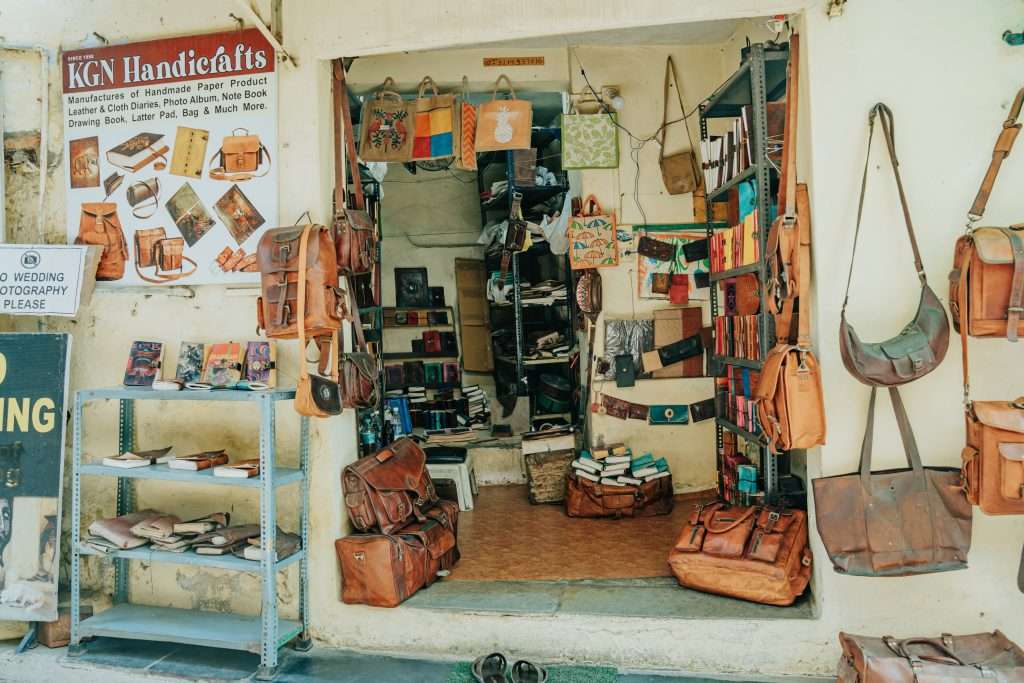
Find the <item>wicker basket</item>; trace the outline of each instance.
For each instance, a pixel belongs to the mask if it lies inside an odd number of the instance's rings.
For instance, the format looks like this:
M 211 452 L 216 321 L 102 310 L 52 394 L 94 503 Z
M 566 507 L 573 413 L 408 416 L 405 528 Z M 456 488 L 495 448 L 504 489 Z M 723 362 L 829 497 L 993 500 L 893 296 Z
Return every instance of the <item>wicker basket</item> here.
M 561 450 L 524 455 L 528 482 L 529 499 L 532 504 L 560 503 L 564 500 L 566 492 L 566 479 L 570 469 L 570 465 L 575 457 L 575 451 L 571 449 Z

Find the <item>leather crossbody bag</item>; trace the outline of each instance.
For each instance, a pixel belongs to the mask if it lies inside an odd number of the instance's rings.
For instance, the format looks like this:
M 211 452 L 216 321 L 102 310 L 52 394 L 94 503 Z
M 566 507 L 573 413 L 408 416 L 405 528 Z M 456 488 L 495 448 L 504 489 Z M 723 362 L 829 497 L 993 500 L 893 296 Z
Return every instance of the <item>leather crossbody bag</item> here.
M 270 171 L 271 159 L 269 151 L 262 143 L 258 135 L 250 135 L 248 129 L 238 128 L 223 139 L 221 147 L 211 158 L 209 175 L 210 179 L 234 182 L 241 182 L 264 176 Z M 213 162 L 219 158 L 218 166 L 213 168 Z
M 522 215 L 521 205 L 523 197 L 521 193 L 515 191 L 512 196 L 511 208 L 504 239 L 500 265 L 501 282 L 504 282 L 513 256 L 525 248 L 528 231 L 527 224 Z
M 686 111 L 678 78 L 672 57 L 670 55 L 666 61 L 663 94 L 663 121 L 660 129 L 659 162 L 665 187 L 669 194 L 674 195 L 690 193 L 699 188 L 703 177 L 697 157 L 697 148 L 694 144 L 688 123 L 685 119 Z M 681 111 L 682 125 L 685 127 L 690 144 L 690 150 L 665 155 L 665 147 L 668 123 L 668 101 L 670 82 L 674 85 Z
M 152 217 L 157 211 L 159 204 L 160 182 L 157 176 L 145 181 L 138 181 L 129 186 L 126 193 L 126 198 L 132 209 L 132 213 L 136 218 L 145 219 Z
M 352 323 L 355 348 L 353 352 L 342 353 L 340 357 L 340 377 L 343 405 L 347 408 L 376 408 L 380 399 L 380 371 L 377 357 L 368 351 L 353 285 L 350 280 L 348 289 L 349 307 L 348 319 Z
M 340 414 L 343 410 L 339 380 L 338 359 L 340 344 L 338 329 L 332 329 L 330 335 L 331 347 L 326 350 L 328 367 L 326 376 L 310 373 L 305 356 L 307 344 L 305 315 L 307 287 L 306 266 L 308 262 L 308 246 L 312 234 L 324 232 L 320 226 L 303 226 L 299 243 L 298 260 L 300 265 L 297 283 L 297 313 L 296 326 L 300 352 L 300 373 L 296 388 L 294 404 L 296 410 L 299 414 L 314 417 L 325 417 Z
M 157 284 L 168 283 L 189 276 L 197 270 L 196 262 L 184 254 L 184 239 L 180 237 L 168 238 L 163 227 L 136 230 L 134 234 L 135 266 L 138 276 L 144 281 Z M 155 267 L 154 277 L 143 274 L 141 268 Z M 186 261 L 191 266 L 190 270 L 184 271 Z
M 919 378 L 931 372 L 941 363 L 947 351 L 949 338 L 949 324 L 944 307 L 928 284 L 912 223 L 909 208 L 902 183 L 895 149 L 893 115 L 886 105 L 879 103 L 874 106 L 870 114 L 868 146 L 859 202 L 853 250 L 845 297 L 843 302 L 839 335 L 841 353 L 845 367 L 858 380 L 871 386 L 898 386 Z M 871 145 L 876 117 L 880 121 L 897 186 L 907 232 L 913 252 L 915 268 L 921 284 L 921 294 L 916 315 L 897 336 L 883 341 L 870 343 L 862 342 L 856 332 L 846 319 L 846 310 L 863 210 Z
M 365 199 L 359 170 L 343 61 L 339 59 L 333 63 L 334 128 L 335 136 L 335 190 L 334 199 L 335 211 L 332 227 L 335 243 L 337 267 L 340 275 L 356 275 L 370 273 L 377 260 L 377 233 L 375 224 L 365 207 Z M 347 207 L 345 187 L 345 177 L 341 150 L 342 138 L 345 145 L 354 191 L 354 207 Z

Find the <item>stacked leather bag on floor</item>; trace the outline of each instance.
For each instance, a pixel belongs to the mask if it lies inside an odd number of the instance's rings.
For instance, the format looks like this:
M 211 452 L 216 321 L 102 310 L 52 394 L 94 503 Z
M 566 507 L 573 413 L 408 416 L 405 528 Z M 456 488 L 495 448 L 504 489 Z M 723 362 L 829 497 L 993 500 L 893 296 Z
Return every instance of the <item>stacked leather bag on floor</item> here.
M 897 639 L 890 636 L 879 638 L 839 633 L 842 650 L 838 671 L 837 683 L 916 683 L 970 681 L 978 680 L 1008 683 L 1024 680 L 1024 651 L 999 631 L 957 637 L 947 634 L 932 638 L 917 638 Z
M 346 509 L 352 525 L 361 532 L 336 540 L 335 545 L 342 576 L 341 600 L 348 604 L 364 604 L 382 607 L 394 607 L 447 573 L 459 559 L 457 540 L 458 504 L 438 498 L 426 467 L 425 452 L 412 439 L 402 438 L 373 455 L 359 460 L 345 468 L 342 475 L 342 486 Z

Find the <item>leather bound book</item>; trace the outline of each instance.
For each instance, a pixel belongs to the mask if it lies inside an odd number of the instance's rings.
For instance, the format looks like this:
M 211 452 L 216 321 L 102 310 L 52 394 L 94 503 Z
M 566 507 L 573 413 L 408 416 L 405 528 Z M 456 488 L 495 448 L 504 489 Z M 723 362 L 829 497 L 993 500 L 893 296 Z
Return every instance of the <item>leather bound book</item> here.
M 179 126 L 176 133 L 170 168 L 170 174 L 201 179 L 209 135 L 208 131 L 200 129 Z
M 202 381 L 215 387 L 220 388 L 234 387 L 242 377 L 242 369 L 245 358 L 245 350 L 241 343 L 234 342 L 212 343 L 203 374 Z
M 135 341 L 131 347 L 123 382 L 125 386 L 152 386 L 155 379 L 159 378 L 160 372 L 163 344 L 159 342 Z
M 97 136 L 71 140 L 69 144 L 70 187 L 73 189 L 100 187 L 99 171 L 99 149 Z

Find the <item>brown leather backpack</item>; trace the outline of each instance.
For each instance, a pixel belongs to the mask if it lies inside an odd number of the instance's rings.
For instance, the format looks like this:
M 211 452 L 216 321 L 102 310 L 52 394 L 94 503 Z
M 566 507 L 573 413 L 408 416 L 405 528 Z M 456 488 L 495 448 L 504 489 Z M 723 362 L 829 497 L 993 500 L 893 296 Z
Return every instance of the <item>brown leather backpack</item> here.
M 95 278 L 100 281 L 116 281 L 123 277 L 128 256 L 127 243 L 117 212 L 117 204 L 112 202 L 88 202 L 82 204 L 81 211 L 79 233 L 75 240 L 75 244 L 96 245 L 103 247 Z
M 412 439 L 402 438 L 373 455 L 361 459 L 345 467 L 342 476 L 343 495 L 349 519 L 357 530 L 391 534 L 415 518 L 421 521 L 425 520 L 424 511 L 436 504 L 438 498 L 426 467 L 426 454 Z
M 297 312 L 298 282 L 300 277 L 306 280 L 305 335 L 312 338 L 326 337 L 339 330 L 344 316 L 343 292 L 338 286 L 337 269 L 333 242 L 328 229 L 321 225 L 298 225 L 268 230 L 261 238 L 257 250 L 257 264 L 261 274 L 262 295 L 257 302 L 259 328 L 264 329 L 268 338 L 285 339 L 298 339 Z M 302 234 L 308 230 L 312 232 L 308 240 L 306 263 L 300 264 L 299 253 Z

